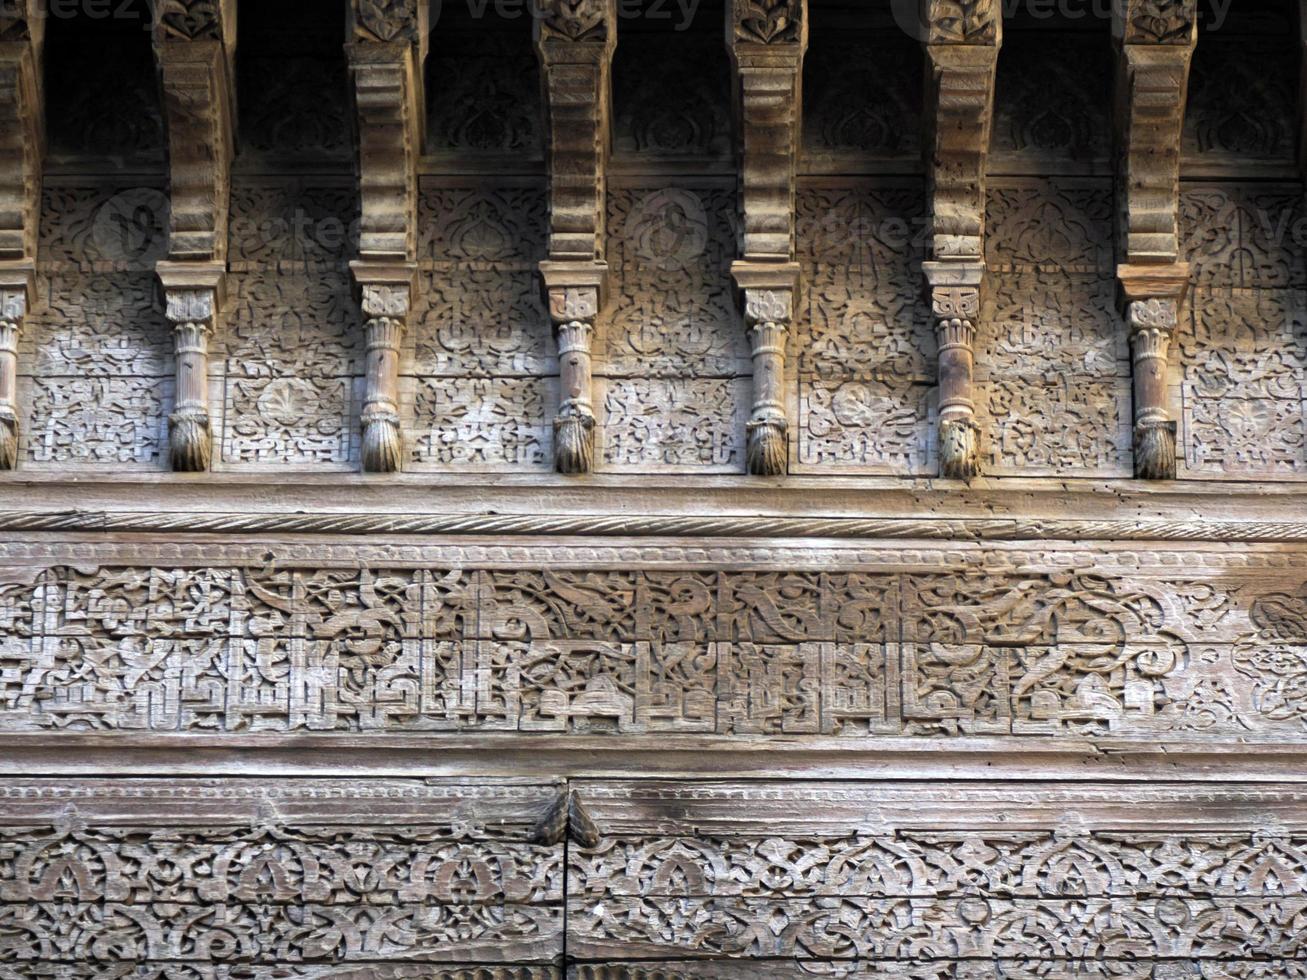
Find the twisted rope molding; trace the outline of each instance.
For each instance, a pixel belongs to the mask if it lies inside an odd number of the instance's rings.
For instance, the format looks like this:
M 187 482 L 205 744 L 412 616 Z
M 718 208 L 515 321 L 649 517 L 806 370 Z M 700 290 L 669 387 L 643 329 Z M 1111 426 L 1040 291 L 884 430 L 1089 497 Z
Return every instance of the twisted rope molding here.
M 76 510 L 58 512 L 0 511 L 0 530 L 12 532 L 98 531 L 103 532 L 251 533 L 365 535 L 389 534 L 418 535 L 752 538 L 787 538 L 1068 541 L 1091 540 L 1307 543 L 1307 522 L 1135 520 L 866 518 L 561 515 L 400 515 L 345 513 L 131 513 Z

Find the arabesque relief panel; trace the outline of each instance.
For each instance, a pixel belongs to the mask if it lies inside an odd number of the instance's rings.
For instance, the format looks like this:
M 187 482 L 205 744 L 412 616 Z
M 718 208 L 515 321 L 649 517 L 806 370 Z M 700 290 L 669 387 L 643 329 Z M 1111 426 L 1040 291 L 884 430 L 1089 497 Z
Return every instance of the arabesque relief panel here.
M 651 547 L 528 549 L 501 567 L 498 549 L 343 545 L 325 548 L 189 546 L 160 552 L 104 545 L 9 545 L 0 555 L 5 571 L 0 623 L 0 730 L 227 733 L 473 731 L 637 736 L 661 732 L 754 736 L 801 734 L 849 738 L 1062 737 L 1196 741 L 1303 736 L 1307 723 L 1307 556 L 1252 549 L 1239 556 L 1223 551 L 881 549 L 861 553 L 794 551 L 782 545 L 733 553 Z

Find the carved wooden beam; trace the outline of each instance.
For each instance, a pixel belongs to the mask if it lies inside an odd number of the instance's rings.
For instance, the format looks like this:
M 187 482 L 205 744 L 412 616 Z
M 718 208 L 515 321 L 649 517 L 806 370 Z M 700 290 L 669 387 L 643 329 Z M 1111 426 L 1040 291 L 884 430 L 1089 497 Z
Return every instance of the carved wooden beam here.
M 358 168 L 362 210 L 359 259 L 351 264 L 366 319 L 366 366 L 361 457 L 364 472 L 394 472 L 401 466 L 403 446 L 398 401 L 399 349 L 411 309 L 416 253 L 417 221 L 417 171 L 423 119 L 421 69 L 426 50 L 428 5 L 424 0 L 351 0 L 351 41 L 346 45 L 353 79 L 359 136 Z
M 12 470 L 18 463 L 18 338 L 30 307 L 35 301 L 36 237 L 41 208 L 41 164 L 45 146 L 41 92 L 41 62 L 45 22 L 35 0 L 5 0 L 0 5 L 0 470 Z
M 788 420 L 783 387 L 786 340 L 798 300 L 799 269 L 795 261 L 795 190 L 801 116 L 802 63 L 807 46 L 807 0 L 731 0 L 727 12 L 727 40 L 734 73 L 741 145 L 739 180 L 743 217 L 742 256 L 732 267 L 733 278 L 742 293 L 754 367 L 753 399 L 747 437 L 747 469 L 750 474 L 772 476 L 785 473 L 788 454 Z
M 1167 355 L 1188 284 L 1189 267 L 1181 261 L 1178 224 L 1180 147 L 1190 65 L 1196 39 L 1196 0 L 1130 0 L 1117 10 L 1116 30 L 1120 45 L 1118 64 L 1119 236 L 1123 261 L 1116 272 L 1129 326 L 1134 382 L 1134 456 L 1136 477 L 1144 479 L 1174 479 L 1176 472 L 1176 425 L 1168 410 Z
M 924 264 L 939 346 L 939 451 L 941 476 L 969 481 L 980 473 L 979 429 L 976 423 L 973 386 L 974 340 L 984 274 L 985 175 L 992 118 L 996 64 L 1001 40 L 1001 14 L 997 0 L 925 0 L 926 49 L 929 67 L 927 122 L 929 201 L 933 261 Z
M 615 0 L 534 0 L 535 43 L 544 81 L 549 152 L 550 208 L 549 255 L 541 264 L 542 279 L 558 341 L 561 397 L 555 420 L 555 469 L 570 475 L 589 472 L 593 468 L 595 419 L 592 395 L 591 346 L 595 321 L 604 298 L 607 281 L 604 235 L 607 163 L 610 145 L 611 64 L 617 38 Z
M 168 257 L 156 269 L 164 293 L 165 313 L 175 329 L 176 402 L 169 420 L 170 462 L 175 471 L 203 471 L 209 469 L 212 453 L 208 385 L 208 341 L 215 325 L 224 286 L 231 160 L 234 149 L 234 59 L 236 32 L 234 0 L 152 0 L 154 50 L 160 73 L 169 146 L 170 226 Z

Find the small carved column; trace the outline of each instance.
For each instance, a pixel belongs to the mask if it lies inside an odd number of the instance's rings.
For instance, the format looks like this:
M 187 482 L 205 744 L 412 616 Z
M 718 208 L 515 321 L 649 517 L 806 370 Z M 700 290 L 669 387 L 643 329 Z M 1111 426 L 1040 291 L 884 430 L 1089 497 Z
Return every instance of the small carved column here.
M 398 383 L 401 346 L 410 312 L 415 265 L 397 264 L 389 267 L 373 262 L 360 261 L 351 264 L 365 319 L 365 393 L 361 415 L 362 435 L 361 460 L 364 472 L 384 473 L 395 472 L 401 467 L 403 443 L 398 401 Z
M 595 322 L 601 304 L 602 274 L 591 269 L 595 281 L 590 285 L 577 285 L 585 276 L 585 268 L 571 269 L 547 263 L 543 266 L 551 318 L 557 339 L 560 370 L 561 402 L 554 422 L 556 470 L 565 474 L 589 473 L 593 467 L 593 456 L 595 417 L 592 399 L 592 344 Z M 550 286 L 551 279 L 567 284 Z
M 176 384 L 175 408 L 169 419 L 170 458 L 173 470 L 185 472 L 205 472 L 211 464 L 212 440 L 208 393 L 208 345 L 218 314 L 225 274 L 220 265 L 182 262 L 160 262 L 156 269 L 164 291 L 166 316 L 174 329 Z
M 233 135 L 235 8 L 233 0 L 189 4 L 152 0 L 154 49 L 160 72 L 169 145 L 170 183 L 169 256 L 155 267 L 164 295 L 165 312 L 174 329 L 176 372 L 175 408 L 169 419 L 170 462 L 175 471 L 196 472 L 208 470 L 213 453 L 208 391 L 208 343 L 216 324 L 224 286 Z
M 795 189 L 801 113 L 801 75 L 807 40 L 807 0 L 731 0 L 727 12 L 727 38 L 737 86 L 741 141 L 739 184 L 743 218 L 742 254 L 731 270 L 742 297 L 754 368 L 753 399 L 747 435 L 747 470 L 752 475 L 775 476 L 786 472 L 788 453 L 788 417 L 784 392 L 786 342 L 798 296 L 799 270 L 795 260 Z
M 604 302 L 608 268 L 604 258 L 606 174 L 609 149 L 610 71 L 616 40 L 615 0 L 535 0 L 535 41 L 545 87 L 550 175 L 550 219 L 549 256 L 539 267 L 558 343 L 561 393 L 555 421 L 555 470 L 565 474 L 582 474 L 593 470 L 595 417 L 593 404 L 591 352 L 596 318 Z
M 1181 261 L 1178 229 L 1180 147 L 1190 65 L 1196 40 L 1196 0 L 1180 0 L 1160 6 L 1147 0 L 1129 0 L 1117 7 L 1115 29 L 1120 45 L 1118 60 L 1119 251 L 1123 259 L 1116 272 L 1132 349 L 1134 404 L 1134 456 L 1136 477 L 1143 479 L 1174 479 L 1176 472 L 1176 426 L 1168 410 L 1167 354 L 1187 289 L 1190 268 Z
M 16 468 L 18 455 L 19 411 L 17 390 L 18 344 L 24 320 L 36 298 L 34 276 L 44 134 L 40 87 L 44 14 L 36 9 L 37 0 L 8 0 L 0 5 L 0 471 Z
M 961 261 L 924 262 L 937 338 L 939 387 L 939 448 L 941 475 L 946 478 L 969 481 L 979 474 L 979 428 L 976 422 L 973 385 L 975 328 L 980 308 L 980 290 L 984 269 L 982 263 Z
M 17 385 L 18 343 L 27 309 L 28 296 L 31 291 L 31 272 L 16 273 L 0 271 L 0 470 L 14 469 L 17 464 L 19 427 Z
M 351 0 L 351 42 L 346 46 L 353 78 L 359 132 L 358 165 L 362 208 L 359 259 L 350 264 L 365 316 L 366 369 L 364 403 L 361 415 L 362 442 L 361 463 L 364 472 L 387 473 L 399 470 L 404 452 L 398 401 L 400 352 L 414 290 L 417 224 L 417 161 L 421 147 L 422 91 L 420 72 L 427 35 L 427 4 L 418 0 Z
M 780 475 L 785 473 L 788 459 L 788 416 L 784 389 L 786 345 L 799 290 L 799 269 L 797 264 L 735 262 L 732 267 L 733 276 L 743 295 L 744 318 L 750 344 L 753 367 L 753 397 L 747 429 L 747 469 L 752 475 Z
M 1118 279 L 1127 320 L 1132 358 L 1135 474 L 1139 479 L 1162 480 L 1175 478 L 1177 457 L 1176 424 L 1169 413 L 1168 354 L 1188 286 L 1189 271 L 1186 263 L 1164 266 L 1118 266 Z
M 927 138 L 932 260 L 924 265 L 939 344 L 939 438 L 940 472 L 943 477 L 968 481 L 980 474 L 980 430 L 976 423 L 973 384 L 974 344 L 984 272 L 985 174 L 993 107 L 995 72 L 1001 37 L 1001 18 L 996 0 L 983 0 L 961 5 L 943 0 L 926 0 L 927 54 L 930 72 Z

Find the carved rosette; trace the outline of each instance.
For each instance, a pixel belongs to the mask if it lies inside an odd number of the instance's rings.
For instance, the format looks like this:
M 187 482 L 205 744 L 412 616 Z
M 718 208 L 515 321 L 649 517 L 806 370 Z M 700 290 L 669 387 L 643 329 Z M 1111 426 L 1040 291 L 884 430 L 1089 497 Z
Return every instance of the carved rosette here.
M 593 469 L 595 417 L 592 400 L 592 342 L 595 320 L 599 307 L 599 289 L 594 286 L 551 288 L 548 293 L 550 313 L 557 339 L 560 370 L 561 400 L 554 423 L 555 437 L 555 469 L 562 474 L 586 474 Z
M 974 344 L 980 308 L 980 286 L 984 270 L 980 263 L 929 262 L 925 264 L 937 337 L 939 386 L 939 452 L 941 477 L 970 481 L 980 474 L 979 428 L 975 420 L 974 385 Z
M 403 437 L 398 402 L 398 384 L 401 347 L 410 311 L 413 267 L 400 267 L 394 270 L 380 270 L 355 262 L 353 269 L 361 294 L 361 304 L 365 319 L 365 388 L 361 419 L 361 463 L 364 473 L 390 473 L 400 470 L 403 454 Z
M 744 307 L 753 364 L 753 400 L 747 428 L 747 464 L 750 475 L 777 476 L 786 473 L 788 453 L 788 422 L 783 389 L 787 335 L 792 321 L 794 302 L 793 289 L 745 289 Z
M 18 454 L 19 424 L 16 387 L 17 381 L 18 343 L 27 309 L 27 289 L 24 283 L 0 282 L 0 470 L 11 470 L 16 467 Z
M 1173 298 L 1150 298 L 1130 302 L 1127 309 L 1132 355 L 1134 399 L 1134 430 L 1133 434 L 1135 473 L 1138 478 L 1154 480 L 1174 479 L 1176 474 L 1176 423 L 1170 419 L 1167 408 L 1167 362 L 1170 343 L 1178 322 L 1179 302 Z
M 218 290 L 216 286 L 206 286 L 191 282 L 180 282 L 164 273 L 165 315 L 173 327 L 176 370 L 176 404 L 169 418 L 169 441 L 171 468 L 180 472 L 203 472 L 210 468 L 212 454 L 212 438 L 208 396 L 208 344 L 218 313 Z

